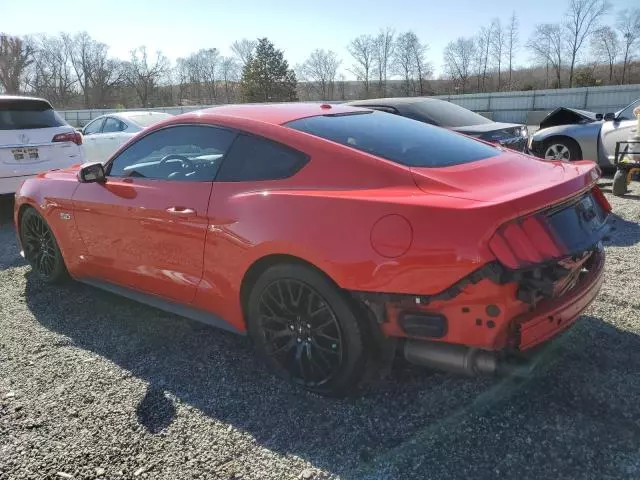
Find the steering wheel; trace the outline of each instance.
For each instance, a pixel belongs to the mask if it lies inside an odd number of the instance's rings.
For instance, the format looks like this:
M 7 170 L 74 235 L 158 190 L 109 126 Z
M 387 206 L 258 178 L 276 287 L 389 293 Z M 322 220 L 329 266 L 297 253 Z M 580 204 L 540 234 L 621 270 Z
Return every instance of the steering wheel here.
M 181 163 L 181 168 L 186 169 L 194 169 L 195 165 L 193 161 L 186 157 L 182 155 L 176 154 L 170 154 L 160 159 L 159 165 L 163 165 L 167 164 L 170 160 L 179 160 Z

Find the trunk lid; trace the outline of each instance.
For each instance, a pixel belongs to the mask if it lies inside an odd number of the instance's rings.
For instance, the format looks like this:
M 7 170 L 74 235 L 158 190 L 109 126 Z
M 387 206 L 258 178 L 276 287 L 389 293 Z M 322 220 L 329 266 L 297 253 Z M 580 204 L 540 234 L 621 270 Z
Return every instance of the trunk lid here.
M 491 203 L 510 203 L 518 216 L 555 204 L 576 195 L 593 185 L 599 176 L 599 169 L 593 162 L 583 161 L 570 163 L 545 161 L 515 152 L 506 151 L 494 157 L 470 163 L 440 168 L 411 168 L 414 180 L 419 188 L 426 193 L 455 197 Z
M 522 128 L 523 124 L 519 124 L 496 122 L 491 122 L 487 123 L 474 125 L 458 127 L 452 127 L 451 129 L 457 132 L 462 133 L 473 136 L 477 136 L 492 132 L 509 129 L 518 129 Z

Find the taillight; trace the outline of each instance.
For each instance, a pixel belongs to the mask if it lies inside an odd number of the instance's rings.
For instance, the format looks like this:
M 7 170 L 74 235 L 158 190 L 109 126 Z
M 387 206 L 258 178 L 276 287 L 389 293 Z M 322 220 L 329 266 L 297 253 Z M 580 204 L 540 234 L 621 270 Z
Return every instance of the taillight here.
M 536 214 L 510 222 L 501 226 L 495 233 L 489 243 L 489 247 L 498 260 L 507 267 L 515 269 L 532 265 L 563 256 L 565 250 L 562 243 L 556 240 L 550 230 L 543 214 Z
M 609 213 L 612 211 L 612 207 L 608 200 L 600 189 L 597 185 L 592 188 L 592 193 L 593 197 L 599 205 L 604 211 L 605 213 Z
M 78 132 L 70 132 L 58 134 L 53 137 L 52 142 L 72 142 L 78 145 L 82 145 L 83 140 L 82 138 L 82 134 Z

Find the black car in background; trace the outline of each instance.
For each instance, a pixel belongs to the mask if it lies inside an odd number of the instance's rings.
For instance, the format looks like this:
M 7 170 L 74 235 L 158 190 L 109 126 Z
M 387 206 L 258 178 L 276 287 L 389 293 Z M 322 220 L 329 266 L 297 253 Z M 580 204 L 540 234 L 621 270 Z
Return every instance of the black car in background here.
M 495 122 L 467 109 L 452 103 L 434 98 L 414 97 L 402 97 L 400 98 L 388 98 L 372 99 L 347 102 L 348 105 L 363 107 L 388 112 L 445 128 L 507 147 L 519 151 L 526 151 L 529 137 L 526 125 L 509 123 Z

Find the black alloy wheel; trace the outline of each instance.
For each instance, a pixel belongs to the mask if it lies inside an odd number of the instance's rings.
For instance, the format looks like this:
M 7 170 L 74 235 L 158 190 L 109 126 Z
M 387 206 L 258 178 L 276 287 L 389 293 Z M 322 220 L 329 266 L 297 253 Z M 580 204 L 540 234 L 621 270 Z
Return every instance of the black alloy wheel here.
M 258 355 L 273 373 L 307 390 L 323 395 L 339 397 L 360 393 L 375 375 L 378 366 L 373 357 L 374 348 L 370 336 L 370 324 L 366 323 L 360 310 L 349 296 L 319 270 L 305 265 L 284 263 L 271 266 L 258 277 L 249 294 L 246 306 L 248 329 Z
M 343 349 L 342 336 L 339 323 L 333 310 L 315 289 L 304 283 L 294 279 L 280 279 L 272 282 L 264 289 L 260 298 L 260 324 L 263 332 L 266 352 L 285 370 L 293 381 L 307 387 L 320 386 L 330 381 L 341 369 L 343 357 Z
M 54 236 L 50 228 L 42 217 L 34 209 L 30 208 L 23 213 L 20 224 L 20 234 L 25 257 L 36 273 L 46 282 L 55 282 L 63 279 L 67 274 L 63 259 Z

